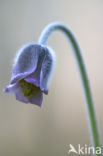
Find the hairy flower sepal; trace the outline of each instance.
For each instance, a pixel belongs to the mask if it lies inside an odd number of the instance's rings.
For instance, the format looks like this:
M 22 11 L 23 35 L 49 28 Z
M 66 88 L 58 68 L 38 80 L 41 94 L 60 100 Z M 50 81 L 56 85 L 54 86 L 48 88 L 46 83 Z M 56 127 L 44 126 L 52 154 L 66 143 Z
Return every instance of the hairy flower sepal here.
M 43 93 L 48 94 L 48 87 L 49 81 L 53 72 L 55 61 L 55 55 L 52 49 L 48 47 L 40 44 L 36 44 L 32 43 L 30 44 L 28 44 L 22 47 L 17 54 L 17 55 L 14 61 L 12 76 L 11 78 L 10 85 L 9 85 L 5 88 L 4 92 L 8 92 L 12 94 L 15 94 L 17 100 L 27 103 L 30 103 L 35 104 L 39 106 L 41 106 L 43 98 Z

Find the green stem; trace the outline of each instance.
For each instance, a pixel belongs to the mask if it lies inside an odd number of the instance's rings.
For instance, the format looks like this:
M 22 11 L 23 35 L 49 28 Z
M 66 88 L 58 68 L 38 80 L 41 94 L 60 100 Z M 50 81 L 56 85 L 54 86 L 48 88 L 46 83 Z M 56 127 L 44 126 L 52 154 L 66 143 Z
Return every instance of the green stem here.
M 95 148 L 98 147 L 100 147 L 101 143 L 100 142 L 99 133 L 97 123 L 96 117 L 96 113 L 94 107 L 93 101 L 90 89 L 90 87 L 88 79 L 87 74 L 84 63 L 81 53 L 81 51 L 77 41 L 74 35 L 70 29 L 66 26 L 63 24 L 59 22 L 54 22 L 50 24 L 44 29 L 44 30 L 41 34 L 41 35 L 39 39 L 39 43 L 41 44 L 45 44 L 49 36 L 53 31 L 58 30 L 62 31 L 66 36 L 69 40 L 72 46 L 75 57 L 79 70 L 82 83 L 83 92 L 84 92 L 85 101 L 87 108 L 87 113 L 89 121 L 89 123 L 91 138 L 92 143 Z M 99 156 L 102 154 L 97 154 L 95 155 Z

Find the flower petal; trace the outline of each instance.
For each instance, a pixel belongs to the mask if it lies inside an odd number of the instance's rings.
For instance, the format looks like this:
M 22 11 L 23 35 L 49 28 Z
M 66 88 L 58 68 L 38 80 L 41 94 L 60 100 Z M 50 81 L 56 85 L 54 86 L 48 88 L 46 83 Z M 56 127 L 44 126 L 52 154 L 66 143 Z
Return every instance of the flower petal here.
M 39 106 L 43 105 L 42 104 L 43 98 L 43 93 L 40 91 L 36 91 L 34 95 L 29 99 L 29 101 L 31 104 L 35 104 Z
M 27 76 L 25 79 L 25 81 L 30 82 L 28 83 L 33 83 L 34 85 L 38 87 L 39 85 L 40 87 L 40 76 L 43 60 L 44 62 L 45 54 L 45 49 L 44 46 L 40 54 L 39 55 L 37 66 L 35 71 Z
M 24 95 L 23 94 L 20 86 L 19 83 L 14 83 L 16 84 L 12 84 L 8 86 L 4 89 L 4 92 L 8 92 L 12 94 L 15 94 L 16 95 L 16 99 L 23 102 L 28 103 L 28 101 L 29 103 L 28 98 L 24 97 Z
M 11 81 L 10 83 L 12 84 L 30 74 L 35 71 L 38 63 L 38 60 L 39 56 L 43 49 L 41 45 L 40 47 L 40 45 L 31 43 L 32 44 L 29 44 L 25 46 L 19 51 L 14 63 L 13 73 L 12 76 Z
M 54 67 L 53 69 L 54 65 L 54 58 L 55 56 L 53 51 L 49 48 L 45 48 L 45 52 L 46 52 L 44 60 L 42 64 L 42 66 L 40 76 L 40 87 L 42 91 L 46 94 L 48 94 L 48 87 L 49 81 L 51 77 L 51 72 L 52 74 Z
M 18 87 L 18 84 L 16 82 L 15 84 L 11 84 L 7 86 L 4 90 L 4 92 L 9 92 L 7 93 L 14 94 L 15 93 Z
M 10 84 L 13 84 L 19 82 L 19 80 L 23 79 L 30 74 L 32 73 L 26 72 L 25 73 L 21 73 L 14 76 L 12 78 L 10 82 Z
M 21 101 L 25 103 L 29 103 L 29 101 L 27 97 L 24 97 L 23 93 L 20 88 L 17 93 L 16 91 L 15 97 L 16 95 L 16 100 L 17 100 Z

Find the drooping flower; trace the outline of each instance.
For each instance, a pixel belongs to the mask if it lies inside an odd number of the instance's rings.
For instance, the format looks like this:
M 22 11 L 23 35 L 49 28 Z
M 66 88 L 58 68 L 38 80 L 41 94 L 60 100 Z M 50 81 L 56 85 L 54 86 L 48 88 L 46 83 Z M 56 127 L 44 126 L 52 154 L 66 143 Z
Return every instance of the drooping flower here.
M 55 61 L 55 55 L 51 48 L 48 47 L 43 45 L 31 43 L 22 47 L 18 53 L 17 54 L 16 59 L 15 57 L 13 68 L 12 75 L 10 83 L 4 90 L 4 92 L 9 92 L 7 93 L 15 94 L 17 100 L 27 103 L 30 103 L 35 104 L 39 106 L 41 106 L 43 98 L 43 93 L 48 94 L 48 87 L 49 81 L 53 72 Z

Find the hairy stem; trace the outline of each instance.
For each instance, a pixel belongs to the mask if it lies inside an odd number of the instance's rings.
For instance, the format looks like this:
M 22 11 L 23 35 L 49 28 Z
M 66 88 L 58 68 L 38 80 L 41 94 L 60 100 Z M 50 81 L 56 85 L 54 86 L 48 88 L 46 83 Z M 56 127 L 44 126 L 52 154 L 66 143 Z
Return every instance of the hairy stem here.
M 81 51 L 78 43 L 74 35 L 70 29 L 71 28 L 69 28 L 65 25 L 59 22 L 54 22 L 50 24 L 43 30 L 39 39 L 39 43 L 41 44 L 45 44 L 48 38 L 51 34 L 53 31 L 58 30 L 59 30 L 64 33 L 69 40 L 72 46 L 74 55 L 75 55 L 75 57 L 79 71 L 82 84 L 83 91 L 85 99 L 86 106 L 87 108 L 87 112 L 90 130 L 91 133 L 90 134 L 92 143 L 95 148 L 98 147 L 100 147 L 101 143 L 100 142 L 99 133 L 97 124 L 96 113 L 94 107 L 93 100 L 88 79 L 87 74 L 84 63 L 83 58 L 81 54 Z M 97 154 L 95 155 L 99 156 L 102 154 Z

